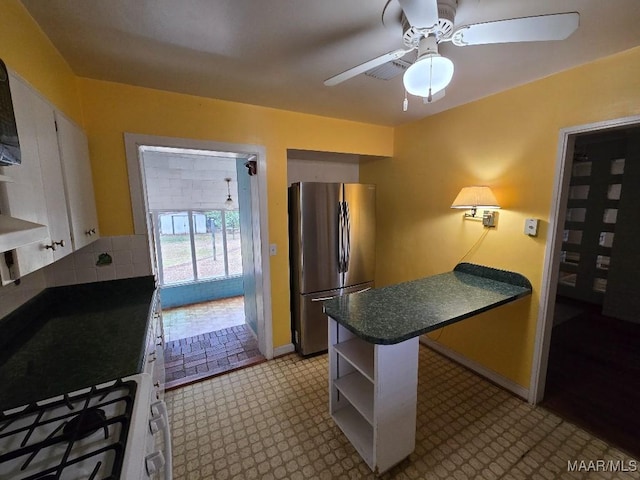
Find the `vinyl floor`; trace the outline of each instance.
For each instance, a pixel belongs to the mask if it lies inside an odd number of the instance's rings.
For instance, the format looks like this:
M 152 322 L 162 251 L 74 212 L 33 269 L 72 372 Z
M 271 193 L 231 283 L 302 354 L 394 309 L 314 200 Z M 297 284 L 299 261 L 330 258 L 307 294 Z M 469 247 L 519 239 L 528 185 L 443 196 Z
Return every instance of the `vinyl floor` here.
M 422 345 L 419 354 L 419 371 L 416 448 L 408 458 L 380 477 L 372 473 L 330 417 L 328 409 L 328 363 L 326 354 L 305 359 L 292 354 L 168 392 L 166 396 L 172 428 L 174 473 L 175 480 L 214 479 L 218 480 L 283 479 L 506 479 L 638 479 L 638 471 L 628 472 L 634 467 L 633 458 L 586 431 L 543 408 L 533 406 Z M 596 470 L 595 461 L 605 462 L 606 468 Z M 583 469 L 569 472 L 570 464 Z

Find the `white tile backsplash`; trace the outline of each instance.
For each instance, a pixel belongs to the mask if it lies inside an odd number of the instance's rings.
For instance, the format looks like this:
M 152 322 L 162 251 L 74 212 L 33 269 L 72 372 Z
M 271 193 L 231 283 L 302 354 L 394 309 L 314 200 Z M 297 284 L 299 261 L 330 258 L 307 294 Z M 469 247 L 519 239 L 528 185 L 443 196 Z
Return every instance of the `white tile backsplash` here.
M 45 269 L 45 274 L 48 286 L 55 286 L 102 281 L 151 275 L 151 265 L 146 235 L 129 235 L 125 236 L 102 237 L 84 248 L 65 257 L 65 261 L 56 262 Z M 112 258 L 113 263 L 109 265 L 96 265 L 99 255 L 107 252 Z
M 120 279 L 125 278 L 131 278 L 135 276 L 135 272 L 134 265 L 131 263 L 127 264 L 116 264 L 115 267 L 116 273 L 116 277 Z
M 98 281 L 102 281 L 115 280 L 116 278 L 116 270 L 115 265 L 111 264 L 112 265 L 104 265 L 97 267 L 96 272 Z
M 132 252 L 129 250 L 117 250 L 114 248 L 113 256 L 113 261 L 115 265 L 132 265 L 133 263 L 132 256 Z
M 131 249 L 131 239 L 130 241 L 131 236 L 119 236 L 115 237 L 111 237 L 111 241 L 112 247 L 114 251 L 127 251 Z

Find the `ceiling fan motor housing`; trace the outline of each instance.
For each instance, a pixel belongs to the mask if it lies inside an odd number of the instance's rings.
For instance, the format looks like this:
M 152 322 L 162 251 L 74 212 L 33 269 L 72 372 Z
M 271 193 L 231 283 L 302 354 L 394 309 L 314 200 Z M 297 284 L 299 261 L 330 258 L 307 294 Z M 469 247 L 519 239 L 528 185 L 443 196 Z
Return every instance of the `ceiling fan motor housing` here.
M 448 38 L 452 35 L 455 16 L 457 8 L 457 0 L 438 0 L 438 12 L 439 20 L 433 27 L 427 28 L 417 28 L 410 25 L 404 13 L 403 12 L 401 18 L 403 34 L 403 41 L 406 46 L 410 48 L 418 47 L 421 39 L 426 36 L 433 34 L 438 41 Z

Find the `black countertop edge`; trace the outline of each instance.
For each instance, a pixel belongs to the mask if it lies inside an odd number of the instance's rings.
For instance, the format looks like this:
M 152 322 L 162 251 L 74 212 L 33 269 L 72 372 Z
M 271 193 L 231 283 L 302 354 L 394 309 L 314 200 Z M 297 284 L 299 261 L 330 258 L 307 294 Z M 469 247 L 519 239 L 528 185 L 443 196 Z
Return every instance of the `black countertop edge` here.
M 150 340 L 156 345 L 156 339 L 149 339 L 149 335 L 154 335 L 154 329 L 150 327 L 149 323 L 154 321 L 153 314 L 156 307 L 159 301 L 159 289 L 154 289 L 148 311 L 147 316 L 147 327 L 140 346 L 140 356 L 138 366 L 138 372 L 140 373 L 144 371 L 146 358 L 146 348 Z
M 532 290 L 532 286 L 528 279 L 519 273 L 494 268 L 481 265 L 464 262 L 457 264 L 453 271 L 465 273 L 493 280 L 500 282 L 514 285 Z

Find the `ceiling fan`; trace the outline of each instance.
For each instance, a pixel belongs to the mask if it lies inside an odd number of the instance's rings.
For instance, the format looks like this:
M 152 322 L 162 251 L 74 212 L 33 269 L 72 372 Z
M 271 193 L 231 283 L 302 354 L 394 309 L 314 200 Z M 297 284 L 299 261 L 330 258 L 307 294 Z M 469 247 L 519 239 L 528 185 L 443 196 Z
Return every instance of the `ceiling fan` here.
M 443 97 L 445 88 L 453 78 L 454 66 L 453 61 L 438 54 L 438 43 L 450 42 L 459 47 L 499 43 L 563 40 L 570 36 L 577 28 L 579 23 L 579 13 L 573 12 L 532 16 L 467 25 L 454 28 L 454 22 L 457 6 L 457 0 L 397 0 L 402 10 L 401 18 L 404 48 L 395 50 L 358 65 L 328 79 L 323 83 L 327 86 L 333 86 L 388 62 L 400 59 L 408 53 L 417 50 L 417 59 L 404 71 L 403 82 L 407 93 L 424 98 L 425 102 L 435 101 Z M 405 95 L 404 110 L 408 109 Z M 386 7 L 394 0 L 388 0 Z

